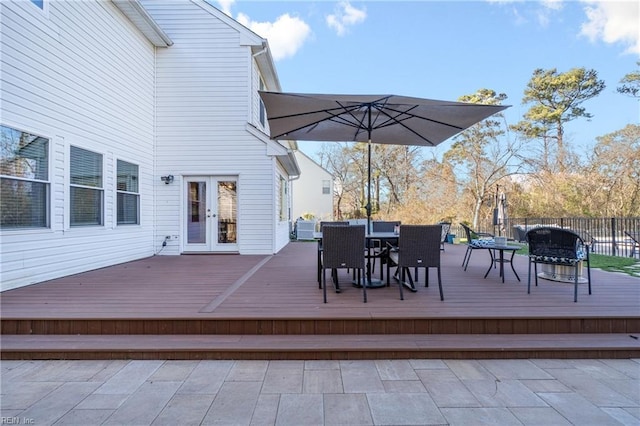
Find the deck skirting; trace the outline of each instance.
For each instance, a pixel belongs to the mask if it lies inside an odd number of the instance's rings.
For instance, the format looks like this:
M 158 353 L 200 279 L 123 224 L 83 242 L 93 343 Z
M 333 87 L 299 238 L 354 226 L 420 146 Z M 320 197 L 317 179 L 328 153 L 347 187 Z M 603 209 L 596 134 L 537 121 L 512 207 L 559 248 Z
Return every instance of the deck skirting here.
M 414 319 L 372 319 L 368 320 L 356 319 L 273 319 L 253 320 L 232 319 L 212 320 L 186 319 L 87 319 L 3 319 L 1 325 L 1 335 L 45 335 L 49 334 L 60 335 L 234 335 L 341 335 L 430 334 L 547 334 L 570 333 L 640 333 L 640 318 L 470 318 L 459 319 L 453 318 L 431 319 L 422 318 Z

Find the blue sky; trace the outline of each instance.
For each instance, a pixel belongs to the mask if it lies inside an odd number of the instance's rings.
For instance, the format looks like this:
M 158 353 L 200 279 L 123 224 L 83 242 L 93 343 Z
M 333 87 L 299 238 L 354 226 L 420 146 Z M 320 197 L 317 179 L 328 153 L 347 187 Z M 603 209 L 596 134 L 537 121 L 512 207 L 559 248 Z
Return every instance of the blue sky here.
M 636 1 L 436 1 L 357 1 L 345 2 L 323 1 L 211 1 L 213 4 L 269 41 L 283 91 L 317 93 L 394 94 L 454 101 L 483 87 L 508 95 L 506 104 L 514 105 L 505 112 L 508 123 L 515 124 L 527 109 L 521 102 L 524 90 L 535 68 L 556 68 L 560 73 L 579 66 L 596 70 L 607 86 L 601 94 L 583 105 L 595 117 L 590 121 L 581 119 L 568 124 L 564 137 L 575 146 L 593 146 L 596 137 L 618 130 L 630 123 L 639 124 L 640 104 L 637 100 L 617 93 L 616 88 L 624 75 L 638 69 L 636 63 L 640 58 L 640 11 Z M 319 143 L 299 142 L 300 149 L 311 155 L 319 148 Z M 451 146 L 450 140 L 437 148 L 442 152 Z

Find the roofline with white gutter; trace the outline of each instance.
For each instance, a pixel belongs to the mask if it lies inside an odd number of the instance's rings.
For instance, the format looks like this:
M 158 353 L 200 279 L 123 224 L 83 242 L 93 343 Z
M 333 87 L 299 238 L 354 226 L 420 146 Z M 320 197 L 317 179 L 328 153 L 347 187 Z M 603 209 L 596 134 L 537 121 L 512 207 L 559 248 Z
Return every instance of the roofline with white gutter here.
M 127 17 L 154 46 L 159 47 L 168 47 L 173 45 L 173 41 L 169 37 L 155 21 L 138 0 L 111 0 L 114 5 Z

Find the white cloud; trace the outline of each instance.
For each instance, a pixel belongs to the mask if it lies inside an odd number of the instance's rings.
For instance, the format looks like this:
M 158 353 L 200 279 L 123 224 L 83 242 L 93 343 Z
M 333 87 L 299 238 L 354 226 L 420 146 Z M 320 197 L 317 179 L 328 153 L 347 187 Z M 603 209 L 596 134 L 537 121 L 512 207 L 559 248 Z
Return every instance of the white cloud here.
M 293 56 L 302 46 L 310 35 L 311 31 L 309 25 L 298 17 L 293 17 L 288 14 L 284 14 L 277 18 L 275 22 L 258 22 L 252 21 L 247 15 L 240 13 L 236 18 L 238 22 L 254 31 L 255 33 L 268 40 L 272 55 L 275 61 Z
M 547 9 L 554 10 L 561 10 L 563 6 L 563 0 L 543 0 L 542 2 L 543 6 Z
M 539 24 L 543 27 L 548 27 L 553 14 L 559 12 L 563 7 L 563 0 L 544 0 L 541 2 L 542 8 L 538 10 L 537 15 L 537 19 Z
M 231 14 L 231 7 L 235 2 L 235 0 L 216 0 L 219 5 L 222 11 L 229 16 L 233 16 Z
M 543 0 L 536 2 L 530 2 L 526 3 L 522 0 L 485 0 L 489 3 L 499 5 L 508 9 L 513 14 L 515 25 L 523 25 L 529 23 L 533 16 L 536 22 L 545 29 L 550 23 L 552 18 L 563 8 L 565 0 Z
M 358 9 L 354 7 L 348 2 L 340 2 L 336 7 L 334 13 L 326 17 L 326 22 L 328 26 L 336 31 L 337 35 L 342 36 L 347 32 L 348 27 L 355 25 L 362 22 L 366 19 L 366 9 Z
M 639 28 L 640 16 L 640 4 L 636 1 L 610 1 L 600 0 L 596 1 L 590 0 L 584 10 L 588 20 L 581 26 L 581 35 L 588 37 L 591 41 L 602 40 L 608 44 L 619 43 L 627 46 L 626 53 L 636 54 L 640 54 L 640 32 Z

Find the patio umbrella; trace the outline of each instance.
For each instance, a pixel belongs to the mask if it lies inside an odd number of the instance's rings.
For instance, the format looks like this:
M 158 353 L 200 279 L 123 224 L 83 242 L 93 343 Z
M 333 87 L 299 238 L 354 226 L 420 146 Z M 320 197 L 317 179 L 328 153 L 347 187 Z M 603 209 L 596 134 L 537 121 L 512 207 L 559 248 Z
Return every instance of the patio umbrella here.
M 507 218 L 507 210 L 506 212 L 507 205 L 506 196 L 504 191 L 500 190 L 498 185 L 495 195 L 494 220 L 494 225 L 498 227 L 498 236 L 502 236 L 505 231 L 505 222 Z
M 507 218 L 507 213 L 506 209 L 507 207 L 506 196 L 504 192 L 499 193 L 498 212 L 498 219 L 499 225 L 500 235 L 504 234 L 505 230 L 505 222 Z
M 424 146 L 434 146 L 478 122 L 504 109 L 508 106 L 474 104 L 390 95 L 343 95 L 288 93 L 259 91 L 266 109 L 271 139 L 284 139 L 314 141 L 368 142 L 368 186 L 366 211 L 369 225 L 371 217 L 371 143 Z

